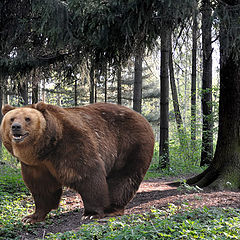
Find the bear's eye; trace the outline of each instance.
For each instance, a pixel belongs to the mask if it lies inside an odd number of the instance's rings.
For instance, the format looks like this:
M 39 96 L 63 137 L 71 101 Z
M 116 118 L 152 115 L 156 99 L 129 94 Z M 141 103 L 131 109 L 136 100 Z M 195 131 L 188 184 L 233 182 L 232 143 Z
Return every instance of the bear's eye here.
M 14 120 L 14 118 L 11 118 L 10 121 L 13 122 Z
M 25 120 L 26 122 L 30 122 L 32 120 L 28 117 L 26 117 Z

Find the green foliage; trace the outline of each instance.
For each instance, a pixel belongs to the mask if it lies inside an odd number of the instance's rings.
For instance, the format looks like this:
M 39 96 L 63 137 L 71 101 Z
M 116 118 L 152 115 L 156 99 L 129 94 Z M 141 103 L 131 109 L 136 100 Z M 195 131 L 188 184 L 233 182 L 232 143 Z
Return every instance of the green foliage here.
M 155 143 L 154 153 L 152 161 L 150 168 L 145 177 L 145 179 L 164 177 L 168 176 L 183 177 L 187 175 L 196 174 L 201 172 L 205 169 L 199 166 L 200 155 L 201 147 L 201 140 L 195 140 L 195 146 L 192 150 L 188 144 L 190 141 L 190 136 L 185 136 L 185 146 L 183 147 L 178 143 L 178 139 L 172 139 L 169 144 L 170 152 L 170 164 L 169 168 L 165 169 L 159 169 L 159 151 L 158 142 Z
M 64 60 L 69 56 L 71 65 L 79 64 L 85 57 L 91 61 L 95 61 L 97 67 L 107 60 L 114 65 L 122 61 L 126 61 L 134 52 L 139 44 L 150 47 L 154 46 L 164 25 L 167 23 L 175 27 L 182 23 L 191 16 L 192 0 L 177 1 L 179 0 L 170 0 L 158 1 L 154 0 L 144 1 L 135 0 L 129 1 L 119 1 L 113 0 L 109 1 L 87 0 L 89 1 L 78 0 L 56 1 L 58 0 L 42 1 L 37 0 L 33 1 L 14 1 L 4 1 L 4 4 L 0 4 L 2 29 L 1 39 L 2 45 L 1 49 L 2 56 L 0 59 L 1 75 L 5 76 L 31 72 L 34 69 L 39 69 L 43 66 L 52 66 L 44 70 L 50 72 L 53 68 L 58 69 L 62 62 L 65 67 L 68 63 Z
M 22 179 L 22 177 L 19 169 L 10 168 L 10 167 L 4 165 L 0 167 L 0 177 L 1 175 L 0 182 L 0 197 L 4 195 L 5 193 L 14 194 L 25 192 L 26 193 L 27 191 Z
M 5 164 L 0 166 L 0 239 L 9 239 L 16 238 L 20 230 L 29 228 L 29 226 L 24 226 L 21 221 L 22 217 L 27 214 L 27 208 L 31 207 L 31 202 L 26 200 L 27 197 L 26 194 L 28 191 L 25 186 L 23 182 L 19 168 L 12 168 Z
M 111 218 L 104 224 L 97 222 L 85 225 L 82 225 L 79 231 L 73 231 L 55 234 L 50 234 L 44 238 L 48 239 L 126 239 L 133 240 L 142 239 L 211 239 L 238 239 L 240 232 L 239 226 L 240 222 L 240 211 L 236 209 L 223 209 L 213 208 L 209 209 L 207 208 L 191 210 L 192 209 L 182 211 L 181 208 L 174 205 L 169 205 L 168 209 L 162 210 L 152 209 L 150 213 L 146 213 L 141 215 L 132 215 L 119 218 Z
M 19 231 L 23 230 L 21 229 L 26 229 L 30 226 L 24 226 L 21 220 L 22 217 L 27 214 L 27 207 L 31 204 L 27 204 L 23 205 L 23 200 L 25 197 L 20 195 L 9 193 L 11 194 L 7 195 L 6 191 L 4 196 L 1 191 L 0 200 L 0 239 L 15 239 L 18 235 Z
M 200 192 L 204 190 L 196 185 L 197 186 L 191 186 L 186 183 L 186 180 L 183 180 L 181 184 L 178 188 L 179 191 L 184 192 L 195 192 L 200 193 Z
M 11 155 L 6 149 L 3 145 L 2 150 L 2 161 L 6 164 L 8 164 L 12 166 L 13 167 L 17 167 L 18 162 L 16 158 Z

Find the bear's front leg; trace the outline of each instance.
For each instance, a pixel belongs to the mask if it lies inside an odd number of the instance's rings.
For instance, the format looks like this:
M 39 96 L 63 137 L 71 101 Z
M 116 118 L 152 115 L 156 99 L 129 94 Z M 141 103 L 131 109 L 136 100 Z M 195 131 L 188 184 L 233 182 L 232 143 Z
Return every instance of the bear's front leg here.
M 53 209 L 57 209 L 59 204 L 62 193 L 62 187 L 60 183 L 53 177 L 45 166 L 31 166 L 21 163 L 22 169 L 22 174 L 24 181 L 26 185 L 29 189 L 34 199 L 35 205 L 35 211 L 34 213 L 23 218 L 22 221 L 26 223 L 32 223 L 44 221 L 47 214 Z
M 44 221 L 48 213 L 53 209 L 57 209 L 59 204 L 60 199 L 62 194 L 62 190 L 61 188 L 53 192 L 52 192 L 48 194 L 47 193 L 41 194 L 32 192 L 32 195 L 34 199 L 35 205 L 35 211 L 33 214 L 26 216 L 22 219 L 23 222 L 28 223 L 35 224 L 33 223 Z

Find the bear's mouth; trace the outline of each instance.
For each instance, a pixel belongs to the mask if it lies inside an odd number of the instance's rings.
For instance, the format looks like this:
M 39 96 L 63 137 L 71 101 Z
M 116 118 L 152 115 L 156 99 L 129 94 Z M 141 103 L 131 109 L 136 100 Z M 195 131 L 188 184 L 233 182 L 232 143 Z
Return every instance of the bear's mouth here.
M 28 132 L 23 134 L 19 133 L 14 133 L 13 136 L 13 140 L 16 142 L 20 142 L 24 140 L 29 134 Z

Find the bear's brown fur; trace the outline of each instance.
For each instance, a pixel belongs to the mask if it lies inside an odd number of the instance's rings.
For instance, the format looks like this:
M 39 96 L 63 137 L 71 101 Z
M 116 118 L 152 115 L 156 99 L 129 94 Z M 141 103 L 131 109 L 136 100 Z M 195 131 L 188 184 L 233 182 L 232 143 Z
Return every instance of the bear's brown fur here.
M 62 108 L 40 102 L 31 106 L 17 108 L 7 105 L 2 109 L 4 116 L 1 126 L 1 138 L 7 150 L 21 161 L 22 175 L 25 183 L 31 192 L 35 202 L 35 213 L 25 217 L 23 221 L 32 223 L 42 221 L 51 210 L 58 208 L 63 186 L 69 187 L 79 192 L 83 200 L 85 210 L 84 215 L 99 217 L 119 215 L 124 214 L 124 207 L 134 196 L 150 164 L 152 158 L 154 145 L 154 135 L 149 123 L 139 114 L 125 107 L 113 104 L 98 103 L 83 107 L 69 108 Z

